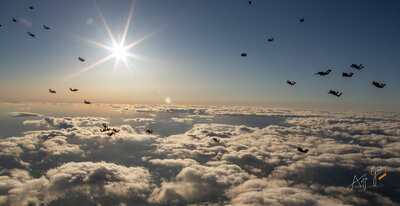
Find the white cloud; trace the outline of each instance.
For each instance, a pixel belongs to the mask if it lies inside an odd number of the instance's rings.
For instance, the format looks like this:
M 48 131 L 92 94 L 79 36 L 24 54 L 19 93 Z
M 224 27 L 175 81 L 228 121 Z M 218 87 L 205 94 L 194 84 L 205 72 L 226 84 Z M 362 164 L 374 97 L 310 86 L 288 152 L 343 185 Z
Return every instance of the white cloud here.
M 191 124 L 193 120 L 194 119 L 188 118 L 172 118 L 170 119 L 174 122 L 183 123 Z
M 152 118 L 133 118 L 131 119 L 125 119 L 122 121 L 127 122 L 152 122 L 156 121 Z
M 15 205 L 27 205 L 28 203 L 43 204 L 47 204 L 72 192 L 83 196 L 96 197 L 100 197 L 104 196 L 130 198 L 130 197 L 145 198 L 153 186 L 150 173 L 146 169 L 139 167 L 127 167 L 111 163 L 101 162 L 71 162 L 50 170 L 43 176 L 39 178 L 32 178 L 26 171 L 18 170 L 12 170 L 10 176 L 0 176 L 0 190 L 8 193 L 7 197 L 4 195 L 0 196 L 0 204 Z
M 115 205 L 122 204 L 131 205 L 141 200 L 140 204 L 259 205 L 398 205 L 400 192 L 397 188 L 400 172 L 399 132 L 400 116 L 394 113 L 333 112 L 310 110 L 276 109 L 257 107 L 187 106 L 172 105 L 123 105 L 119 108 L 127 108 L 131 111 L 143 113 L 144 117 L 122 120 L 123 124 L 111 125 L 114 121 L 107 118 L 91 117 L 72 117 L 58 118 L 50 117 L 39 120 L 28 120 L 23 123 L 39 126 L 38 130 L 24 132 L 23 136 L 0 139 L 0 192 L 0 204 L 37 202 L 46 204 L 75 194 L 103 204 L 104 198 L 111 198 Z M 237 124 L 218 124 L 212 121 L 206 124 L 194 124 L 189 130 L 166 136 L 145 134 L 137 130 L 143 126 L 124 125 L 126 121 L 135 124 L 152 123 L 155 130 L 159 129 L 172 130 L 177 124 L 170 121 L 184 122 L 190 119 L 200 118 L 201 115 L 212 116 L 224 115 L 242 119 L 242 123 L 251 122 L 251 117 L 256 116 L 262 120 L 268 121 L 265 127 L 255 127 Z M 384 166 L 388 175 L 375 187 L 371 186 L 372 178 L 368 179 L 369 186 L 366 191 L 358 189 L 351 190 L 347 187 L 351 182 L 354 175 L 369 174 L 371 166 Z M 111 136 L 100 130 L 102 122 L 121 131 Z M 297 152 L 297 147 L 310 149 L 308 153 Z M 283 124 L 275 124 L 273 117 L 282 118 Z M 165 113 L 154 118 L 145 117 L 158 113 Z M 220 142 L 215 142 L 212 138 L 218 138 Z
M 189 202 L 205 200 L 217 197 L 226 189 L 232 186 L 237 185 L 249 179 L 249 175 L 243 171 L 237 165 L 220 165 L 216 167 L 211 167 L 199 165 L 191 165 L 186 167 L 176 176 L 174 181 L 168 182 L 166 181 L 162 183 L 160 188 L 155 189 L 149 199 L 150 202 L 161 203 L 181 201 L 185 201 Z

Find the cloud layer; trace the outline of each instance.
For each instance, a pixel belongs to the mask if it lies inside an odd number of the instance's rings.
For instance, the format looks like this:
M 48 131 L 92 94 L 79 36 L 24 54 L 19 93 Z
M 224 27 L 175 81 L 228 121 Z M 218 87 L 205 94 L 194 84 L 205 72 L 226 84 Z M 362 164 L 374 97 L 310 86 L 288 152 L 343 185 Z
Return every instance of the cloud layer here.
M 89 204 L 164 205 L 206 204 L 215 205 L 400 205 L 400 163 L 400 115 L 396 113 L 370 112 L 341 112 L 253 107 L 160 106 L 128 105 L 113 108 L 142 114 L 147 117 L 126 118 L 114 125 L 112 119 L 99 117 L 47 117 L 37 120 L 24 120 L 23 125 L 37 126 L 37 130 L 26 131 L 23 136 L 0 139 L 0 204 L 14 205 L 62 203 L 76 197 L 80 202 Z M 164 136 L 157 133 L 157 125 L 167 124 L 169 129 L 188 127 L 186 131 Z M 353 189 L 349 188 L 354 176 L 360 177 L 365 174 L 368 178 L 366 191 L 356 184 Z M 383 166 L 387 176 L 373 185 L 374 176 L 370 174 L 379 166 Z M 100 131 L 103 123 L 121 131 L 112 135 Z M 156 134 L 145 134 L 145 127 L 152 127 Z M 297 147 L 310 149 L 308 153 L 298 153 Z M 267 122 L 261 125 L 253 122 L 262 120 Z

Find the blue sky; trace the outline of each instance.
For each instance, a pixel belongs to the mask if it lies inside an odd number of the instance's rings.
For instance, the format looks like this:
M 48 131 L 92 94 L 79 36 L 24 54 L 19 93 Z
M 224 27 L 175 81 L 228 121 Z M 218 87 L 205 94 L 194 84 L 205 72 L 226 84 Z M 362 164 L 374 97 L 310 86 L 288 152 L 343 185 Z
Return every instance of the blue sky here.
M 29 1 L 4 0 L 0 9 L 0 31 L 1 53 L 0 100 L 78 102 L 88 99 L 94 102 L 125 103 L 164 103 L 165 97 L 171 97 L 173 104 L 220 104 L 265 105 L 370 108 L 380 110 L 399 110 L 398 80 L 399 72 L 398 66 L 400 39 L 399 15 L 400 3 L 396 1 L 255 1 L 249 6 L 246 1 L 176 1 L 136 0 L 133 16 L 126 38 L 126 45 L 151 33 L 155 33 L 128 51 L 144 58 L 136 59 L 126 57 L 131 73 L 122 62 L 113 73 L 114 58 L 66 81 L 62 81 L 68 76 L 98 61 L 112 53 L 85 41 L 81 37 L 111 46 L 111 41 L 92 0 L 72 1 L 51 0 Z M 108 1 L 96 0 L 97 4 L 117 41 L 122 37 L 132 1 Z M 374 88 L 370 83 L 374 80 L 388 84 L 384 89 Z M 339 98 L 326 94 L 329 89 L 342 91 L 343 95 Z M 329 68 L 333 70 L 330 75 L 322 77 L 313 74 Z M 353 63 L 365 65 L 365 69 L 358 71 L 348 66 Z M 351 79 L 341 77 L 341 72 L 355 72 Z M 80 92 L 72 94 L 68 91 L 69 86 L 80 88 Z M 284 83 L 287 79 L 298 82 L 293 88 Z M 21 18 L 33 24 L 30 28 L 21 23 Z M 48 88 L 56 89 L 58 95 L 49 95 Z M 52 30 L 44 31 L 41 24 L 51 25 Z M 37 35 L 34 39 L 26 35 L 27 30 Z M 88 60 L 82 64 L 76 59 L 81 56 Z M 248 52 L 248 58 L 239 57 L 241 52 Z M 265 40 L 270 37 L 275 37 L 273 43 Z M 86 24 L 89 18 L 93 19 L 93 24 Z M 15 16 L 19 23 L 10 22 Z M 300 17 L 306 18 L 304 23 L 299 22 Z M 35 10 L 27 9 L 32 4 Z

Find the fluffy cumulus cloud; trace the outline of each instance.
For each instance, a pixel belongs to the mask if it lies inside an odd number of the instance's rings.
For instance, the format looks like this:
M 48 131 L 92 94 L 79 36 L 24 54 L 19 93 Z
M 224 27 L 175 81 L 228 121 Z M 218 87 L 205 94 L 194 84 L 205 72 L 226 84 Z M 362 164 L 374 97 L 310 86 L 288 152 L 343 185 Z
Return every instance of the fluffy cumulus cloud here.
M 268 205 L 400 205 L 400 151 L 400 115 L 396 113 L 372 112 L 340 112 L 309 110 L 298 110 L 283 108 L 155 105 L 120 105 L 111 109 L 119 109 L 141 115 L 117 120 L 99 117 L 47 117 L 37 120 L 24 120 L 23 125 L 37 126 L 37 130 L 25 131 L 22 136 L 0 139 L 0 204 L 6 205 L 49 204 L 62 204 L 69 201 L 77 201 L 83 204 L 124 205 Z M 366 190 L 357 183 L 350 187 L 354 176 L 360 177 L 365 174 Z M 147 134 L 137 130 L 143 123 L 155 130 L 155 134 Z M 118 132 L 114 134 L 100 131 L 103 122 Z M 178 131 L 163 135 L 157 131 L 165 129 Z M 306 153 L 299 152 L 298 147 L 310 150 Z M 385 171 L 387 175 L 382 179 L 378 179 Z M 183 133 L 180 127 L 187 128 Z
M 151 175 L 146 169 L 138 167 L 126 167 L 112 163 L 100 162 L 70 162 L 53 169 L 48 170 L 44 175 L 38 178 L 33 178 L 26 171 L 20 170 L 11 170 L 8 176 L 0 176 L 1 183 L 0 188 L 3 194 L 9 194 L 0 196 L 0 203 L 10 205 L 47 204 L 59 198 L 65 197 L 68 193 L 72 193 L 76 195 L 86 196 L 92 199 L 98 197 L 106 196 L 122 198 L 128 198 L 132 197 L 143 198 L 151 191 L 152 185 Z
M 222 165 L 210 167 L 211 166 L 194 165 L 183 168 L 180 173 L 175 177 L 173 181 L 168 181 L 162 182 L 160 188 L 155 189 L 150 198 L 150 202 L 161 203 L 175 202 L 188 201 L 188 202 L 210 200 L 218 197 L 227 189 L 232 186 L 238 185 L 248 179 L 250 176 L 239 167 L 235 165 Z
M 102 122 L 107 123 L 107 118 L 89 117 L 71 117 L 59 118 L 51 117 L 47 117 L 41 120 L 27 120 L 22 123 L 26 125 L 32 124 L 38 126 L 46 126 L 52 128 L 59 128 L 63 129 L 76 127 L 79 126 L 94 125 L 98 124 Z

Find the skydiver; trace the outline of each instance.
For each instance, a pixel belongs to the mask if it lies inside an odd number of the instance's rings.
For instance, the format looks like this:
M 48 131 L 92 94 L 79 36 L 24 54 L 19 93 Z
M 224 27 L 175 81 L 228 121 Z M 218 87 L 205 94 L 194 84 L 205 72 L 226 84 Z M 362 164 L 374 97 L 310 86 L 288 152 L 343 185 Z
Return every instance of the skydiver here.
M 287 80 L 287 84 L 291 85 L 295 85 L 296 83 L 297 82 Z
M 32 6 L 30 6 L 29 9 L 33 10 L 35 8 Z
M 49 92 L 52 93 L 56 93 L 56 91 L 54 90 L 49 89 Z
M 297 147 L 298 151 L 303 153 L 307 153 L 309 150 L 307 149 L 303 150 L 303 148 Z
M 220 142 L 220 139 L 214 137 L 214 138 L 211 139 L 215 142 Z
M 91 102 L 84 100 L 84 104 L 91 104 Z
M 241 53 L 242 58 L 243 57 L 247 57 L 247 53 Z
M 274 41 L 274 38 L 269 38 L 268 41 L 270 42 Z
M 48 26 L 44 25 L 43 25 L 43 28 L 46 30 L 52 29 Z
M 248 1 L 248 4 L 251 5 L 252 3 L 252 1 Z
M 28 35 L 34 38 L 35 38 L 35 34 L 31 33 L 32 32 L 27 32 Z
M 351 64 L 350 67 L 355 69 L 360 70 L 364 68 L 365 67 L 361 64 L 357 65 L 358 64 Z
M 353 73 L 352 72 L 348 73 L 343 72 L 342 75 L 344 77 L 352 77 L 353 75 Z
M 152 134 L 153 132 L 153 130 L 151 130 L 147 129 L 146 132 L 148 134 Z
M 328 93 L 333 95 L 339 97 L 343 94 L 341 93 L 340 93 L 337 91 L 330 90 Z
M 111 129 L 104 123 L 102 124 L 103 128 L 104 129 L 100 129 L 101 132 L 110 131 Z
M 13 22 L 17 22 L 17 19 L 13 18 L 12 19 Z
M 70 88 L 70 91 L 75 92 L 79 91 L 77 90 L 79 89 L 74 89 Z
M 371 84 L 378 88 L 382 88 L 386 86 L 387 85 L 383 83 L 379 83 L 375 81 L 374 80 Z
M 300 22 L 304 22 L 304 18 L 300 18 Z
M 78 59 L 82 62 L 86 61 L 84 58 L 80 57 Z
M 329 69 L 328 70 L 324 72 L 322 71 L 316 73 L 314 74 L 319 75 L 324 76 L 329 74 L 329 73 L 333 70 Z

